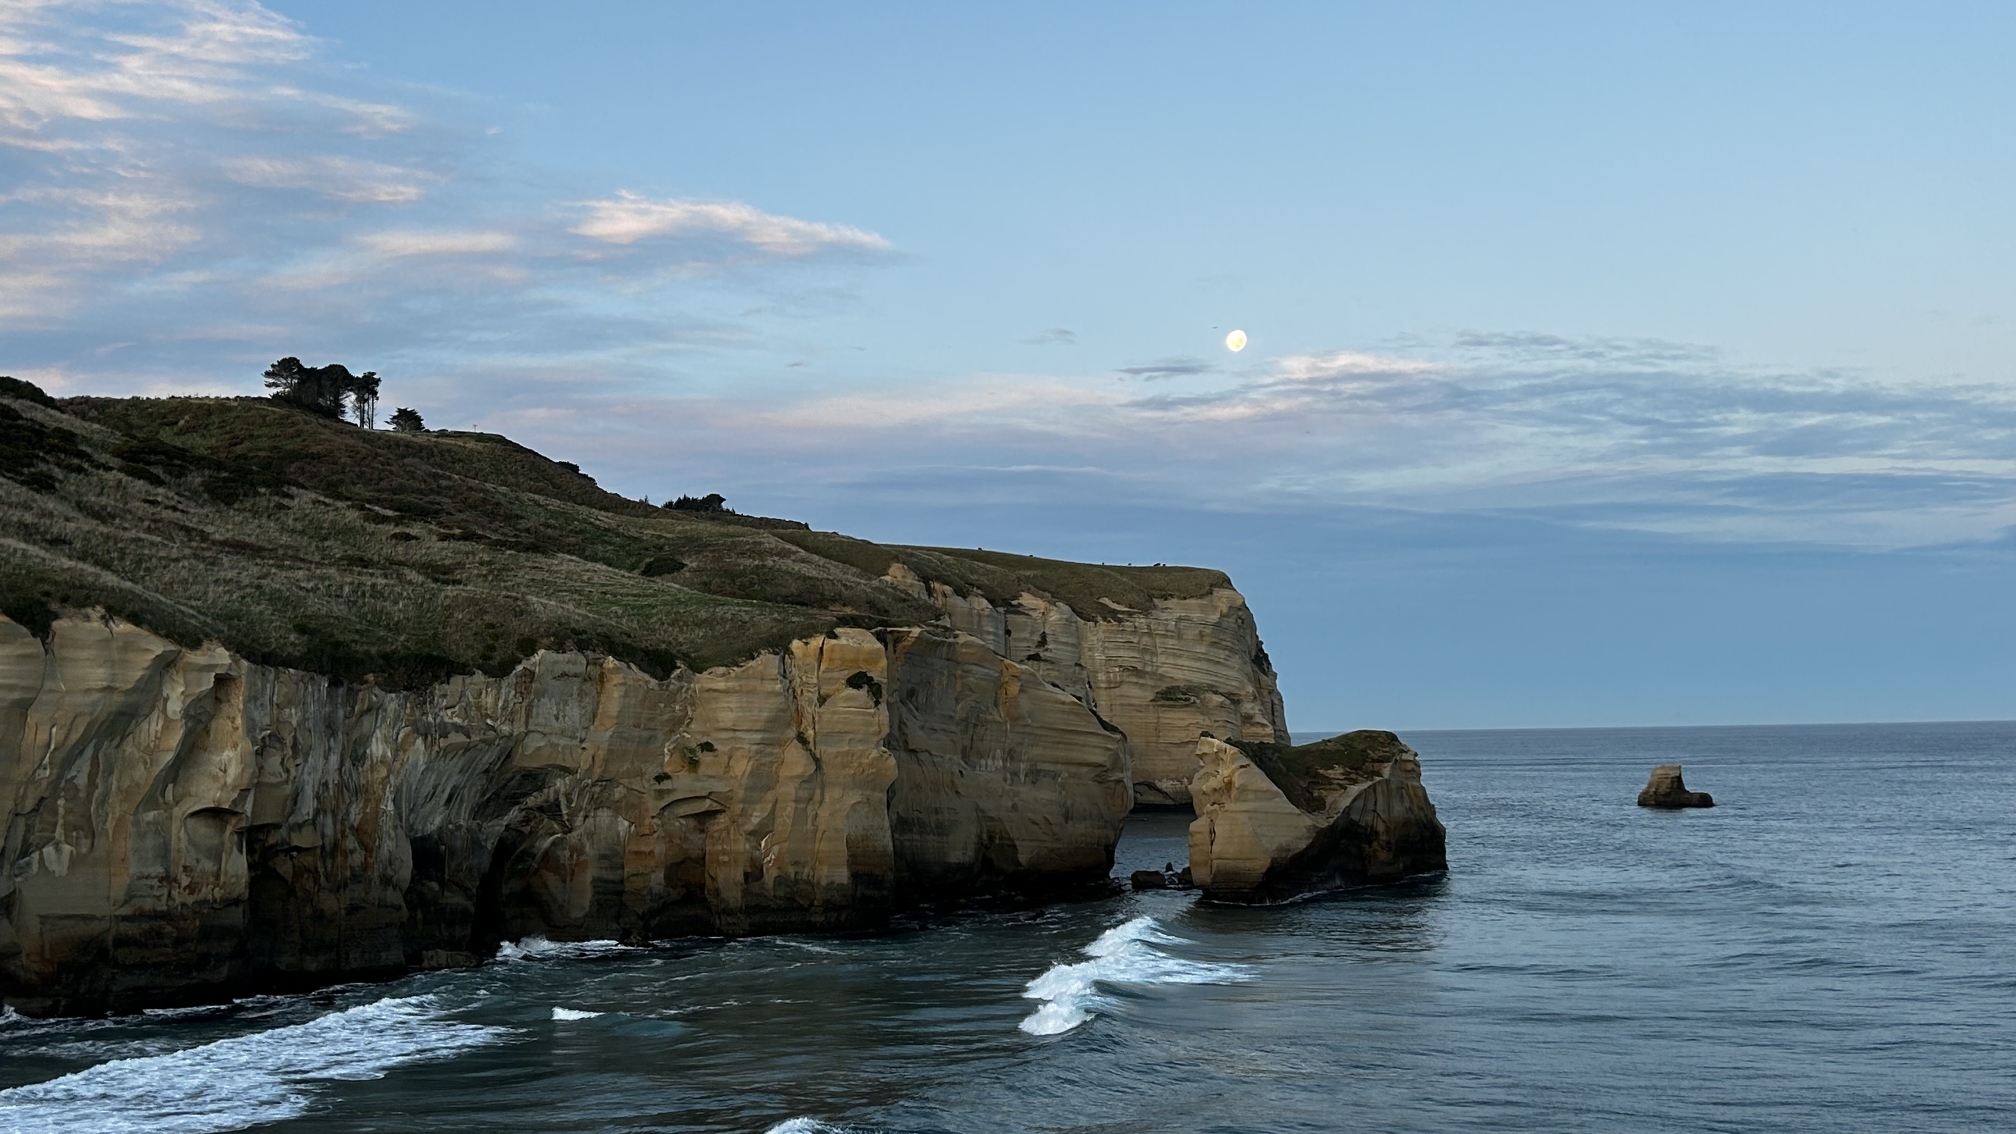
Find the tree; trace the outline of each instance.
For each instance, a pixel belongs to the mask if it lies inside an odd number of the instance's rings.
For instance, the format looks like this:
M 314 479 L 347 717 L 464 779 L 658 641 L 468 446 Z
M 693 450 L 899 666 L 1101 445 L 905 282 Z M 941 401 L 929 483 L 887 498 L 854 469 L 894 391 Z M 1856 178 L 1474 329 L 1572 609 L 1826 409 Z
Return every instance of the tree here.
M 375 429 L 375 414 L 380 388 L 380 380 L 375 371 L 366 371 L 354 379 L 348 391 L 356 418 L 360 428 Z
M 387 421 L 394 431 L 405 432 L 423 432 L 425 427 L 422 415 L 412 409 L 405 407 L 397 407 Z
M 266 387 L 275 391 L 273 396 L 276 400 L 292 402 L 297 401 L 307 377 L 308 370 L 297 357 L 287 356 L 276 361 L 263 372 Z
M 346 397 L 358 381 L 342 364 L 332 364 L 320 367 L 307 367 L 297 358 L 290 356 L 278 360 L 267 368 L 263 375 L 267 387 L 275 390 L 274 399 L 321 415 L 341 419 L 344 415 Z

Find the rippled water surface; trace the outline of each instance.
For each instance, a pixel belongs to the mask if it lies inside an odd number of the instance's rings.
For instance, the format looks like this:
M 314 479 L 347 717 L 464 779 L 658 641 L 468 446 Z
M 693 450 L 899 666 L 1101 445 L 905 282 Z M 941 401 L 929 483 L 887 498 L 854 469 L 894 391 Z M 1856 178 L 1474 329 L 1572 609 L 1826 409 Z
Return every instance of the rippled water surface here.
M 28 1131 L 590 1131 L 1502 1131 L 1986 1131 L 2016 1127 L 2016 723 L 1845 727 L 1412 733 L 1451 839 L 1448 877 L 1259 911 L 1200 907 L 1188 893 L 1143 893 L 1031 912 L 972 914 L 880 938 L 697 942 L 652 949 L 525 942 L 480 969 L 109 1021 L 0 1020 L 0 1129 Z M 1184 861 L 1184 819 L 1145 815 L 1132 821 L 1116 872 Z M 1717 808 L 1661 814 L 1632 806 L 1651 764 L 1672 760 Z

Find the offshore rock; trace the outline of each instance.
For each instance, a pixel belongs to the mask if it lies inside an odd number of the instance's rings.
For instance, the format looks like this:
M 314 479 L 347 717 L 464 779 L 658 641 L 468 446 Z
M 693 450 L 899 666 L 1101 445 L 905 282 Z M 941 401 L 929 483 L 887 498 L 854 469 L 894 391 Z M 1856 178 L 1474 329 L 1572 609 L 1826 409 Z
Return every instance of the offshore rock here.
M 1199 817 L 1189 826 L 1190 868 L 1206 899 L 1261 905 L 1350 884 L 1394 881 L 1407 876 L 1446 869 L 1446 833 L 1420 780 L 1418 755 L 1390 732 L 1363 730 L 1307 745 L 1231 744 L 1205 737 L 1197 743 L 1201 768 L 1191 786 Z
M 937 605 L 954 627 L 1031 669 L 1049 683 L 1067 691 L 1125 734 L 1130 744 L 1135 804 L 1150 807 L 1189 806 L 1200 737 L 1281 744 L 1289 740 L 1281 694 L 1245 597 L 1229 586 L 1216 587 L 1200 598 L 1158 598 L 1148 610 L 1132 609 L 1107 600 L 1099 618 L 1081 618 L 1069 604 L 1028 593 L 997 606 L 983 595 L 965 595 L 941 583 L 924 581 L 898 562 L 884 580 Z
M 186 648 L 115 618 L 62 617 L 43 639 L 0 617 L 0 998 L 28 1014 L 122 1010 L 466 963 L 519 936 L 631 939 L 880 926 L 897 905 L 1002 882 L 1026 889 L 1107 872 L 1127 802 L 1126 742 L 1070 695 L 956 633 L 840 629 L 735 666 L 656 678 L 593 653 L 539 652 L 502 677 L 460 676 L 411 693 L 250 662 L 219 647 Z
M 1647 784 L 1637 798 L 1637 806 L 1663 809 L 1702 808 L 1714 806 L 1710 793 L 1687 790 L 1682 777 L 1682 766 L 1678 764 L 1663 764 L 1653 769 Z

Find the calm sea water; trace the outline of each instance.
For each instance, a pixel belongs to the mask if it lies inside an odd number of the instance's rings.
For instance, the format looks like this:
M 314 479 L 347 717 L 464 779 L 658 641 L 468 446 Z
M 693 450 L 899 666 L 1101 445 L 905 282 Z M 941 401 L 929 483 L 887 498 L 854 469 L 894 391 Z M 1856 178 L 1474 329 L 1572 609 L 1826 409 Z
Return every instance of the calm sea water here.
M 479 969 L 205 1009 L 93 1022 L 0 1021 L 0 1129 L 26 1131 L 488 1131 L 1100 1131 L 1979 1131 L 2016 1129 L 2016 723 L 1832 727 L 1411 733 L 1451 839 L 1448 877 L 1259 911 L 1202 907 L 1189 894 L 1145 893 L 1030 912 L 970 914 L 879 938 L 694 942 L 653 949 L 523 943 Z M 1714 810 L 1656 814 L 1632 806 L 1651 764 L 1683 761 L 1689 786 L 1715 794 Z M 1183 861 L 1183 820 L 1148 816 L 1131 824 L 1117 871 Z

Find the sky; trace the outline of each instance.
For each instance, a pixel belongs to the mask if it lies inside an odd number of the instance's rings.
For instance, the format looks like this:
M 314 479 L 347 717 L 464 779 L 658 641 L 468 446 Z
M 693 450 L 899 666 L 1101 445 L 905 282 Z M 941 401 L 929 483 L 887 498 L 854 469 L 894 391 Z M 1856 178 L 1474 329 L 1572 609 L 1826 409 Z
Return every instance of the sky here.
M 993 548 L 1113 563 L 1186 562 L 1227 569 L 1254 606 L 1296 730 L 2016 718 L 2016 67 L 2016 8 L 2000 4 L 735 4 L 165 0 L 0 0 L 0 369 L 61 394 L 251 393 L 279 355 L 379 371 L 387 404 L 418 408 L 432 426 L 503 431 L 633 497 L 722 492 L 733 507 L 884 541 Z

